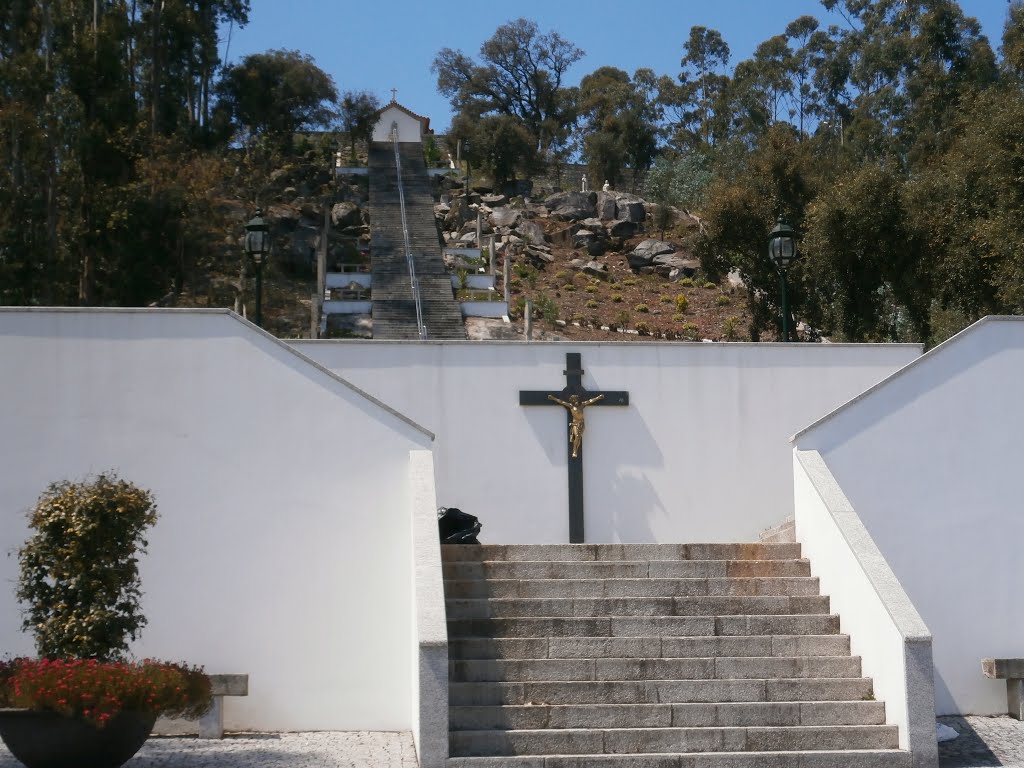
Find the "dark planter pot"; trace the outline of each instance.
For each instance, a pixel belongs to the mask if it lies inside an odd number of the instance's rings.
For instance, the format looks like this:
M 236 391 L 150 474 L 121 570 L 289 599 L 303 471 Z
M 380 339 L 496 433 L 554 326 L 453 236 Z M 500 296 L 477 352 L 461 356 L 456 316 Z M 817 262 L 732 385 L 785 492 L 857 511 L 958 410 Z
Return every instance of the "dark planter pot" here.
M 16 759 L 30 768 L 118 768 L 128 761 L 142 746 L 150 735 L 155 722 L 155 715 L 130 712 L 123 712 L 111 719 L 105 727 L 98 728 L 81 720 L 51 712 L 40 712 L 25 710 L 0 710 L 0 737 Z

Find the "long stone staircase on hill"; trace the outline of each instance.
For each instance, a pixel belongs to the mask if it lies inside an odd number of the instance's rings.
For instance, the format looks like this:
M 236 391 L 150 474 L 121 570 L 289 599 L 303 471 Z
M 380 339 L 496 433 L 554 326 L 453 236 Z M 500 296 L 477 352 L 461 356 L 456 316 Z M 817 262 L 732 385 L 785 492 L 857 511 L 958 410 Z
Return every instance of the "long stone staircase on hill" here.
M 415 304 L 406 257 L 394 147 L 391 142 L 373 142 L 369 149 L 369 171 L 373 337 L 387 339 L 419 339 Z M 453 294 L 451 279 L 444 266 L 440 238 L 434 218 L 431 185 L 422 154 L 422 145 L 415 143 L 400 143 L 399 153 L 409 239 L 420 290 L 422 316 L 428 339 L 466 339 L 465 327 L 459 304 Z
M 873 700 L 872 681 L 861 676 L 860 658 L 850 656 L 850 638 L 839 633 L 839 624 L 797 544 L 753 544 L 491 545 L 442 547 L 449 640 L 450 768 L 816 768 L 910 768 L 911 753 L 899 750 L 897 727 L 885 724 L 885 703 Z

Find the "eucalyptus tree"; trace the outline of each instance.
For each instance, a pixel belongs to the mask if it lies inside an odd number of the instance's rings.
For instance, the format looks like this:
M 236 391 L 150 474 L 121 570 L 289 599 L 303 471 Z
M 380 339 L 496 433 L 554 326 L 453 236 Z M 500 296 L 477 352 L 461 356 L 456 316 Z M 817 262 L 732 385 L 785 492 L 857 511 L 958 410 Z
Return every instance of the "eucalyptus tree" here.
M 525 127 L 543 153 L 564 138 L 564 126 L 572 119 L 572 105 L 564 83 L 568 69 L 583 57 L 584 52 L 556 32 L 541 32 L 536 22 L 523 18 L 502 25 L 481 45 L 478 61 L 458 50 L 445 47 L 439 51 L 432 64 L 440 93 L 449 99 L 456 113 L 479 118 L 488 115 L 508 115 Z

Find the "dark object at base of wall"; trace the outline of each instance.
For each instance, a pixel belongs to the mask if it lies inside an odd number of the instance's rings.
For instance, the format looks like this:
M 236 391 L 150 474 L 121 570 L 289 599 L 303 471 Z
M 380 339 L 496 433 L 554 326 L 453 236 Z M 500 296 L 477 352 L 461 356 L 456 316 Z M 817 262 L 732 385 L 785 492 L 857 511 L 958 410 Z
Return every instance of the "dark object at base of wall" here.
M 478 544 L 477 535 L 482 527 L 477 517 L 463 512 L 457 508 L 440 508 L 438 521 L 441 544 Z

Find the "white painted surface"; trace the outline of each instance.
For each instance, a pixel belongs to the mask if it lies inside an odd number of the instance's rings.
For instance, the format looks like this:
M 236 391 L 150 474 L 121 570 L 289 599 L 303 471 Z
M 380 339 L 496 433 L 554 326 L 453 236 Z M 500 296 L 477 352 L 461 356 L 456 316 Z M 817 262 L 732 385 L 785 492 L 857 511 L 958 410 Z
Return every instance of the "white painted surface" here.
M 422 122 L 393 105 L 388 105 L 382 112 L 378 121 L 373 130 L 372 141 L 377 142 L 387 142 L 392 140 L 392 127 L 397 124 L 399 135 L 399 143 L 420 143 L 422 138 Z
M 754 540 L 759 532 L 793 514 L 791 434 L 803 424 L 825 413 L 920 355 L 918 345 L 693 344 L 675 343 L 408 343 L 402 342 L 294 341 L 296 348 L 398 407 L 439 435 L 435 451 L 439 505 L 458 507 L 482 519 L 482 541 L 493 543 L 554 543 L 568 541 L 566 412 L 557 407 L 519 407 L 518 390 L 561 390 L 567 352 L 581 352 L 585 387 L 630 392 L 630 407 L 598 407 L 588 411 L 584 453 L 587 540 L 597 542 L 714 542 Z
M 141 563 L 144 612 L 149 621 L 135 654 L 203 664 L 211 672 L 248 672 L 251 695 L 226 702 L 227 729 L 304 730 L 408 730 L 411 726 L 412 572 L 411 568 L 409 450 L 430 447 L 429 436 L 235 315 L 216 311 L 0 311 L 0 422 L 5 437 L 0 445 L 0 552 L 13 551 L 29 536 L 24 517 L 49 482 L 110 470 L 154 493 L 161 515 Z M 12 586 L 17 576 L 17 558 L 0 556 L 0 649 L 7 654 L 31 653 L 31 638 L 22 634 Z
M 508 304 L 503 301 L 461 301 L 460 306 L 463 317 L 481 317 L 498 318 L 507 317 L 508 313 Z
M 932 674 L 931 635 L 854 510 L 816 451 L 794 451 L 795 511 L 796 533 L 804 556 L 810 559 L 814 575 L 820 579 L 821 593 L 830 596 L 830 609 L 841 616 L 841 631 L 851 636 L 851 654 L 862 657 L 862 674 L 873 679 L 875 697 L 885 703 L 887 722 L 898 726 L 900 747 L 913 752 L 914 765 L 922 768 L 936 766 L 937 756 L 934 726 L 934 696 Z
M 325 276 L 325 285 L 329 288 L 347 288 L 354 283 L 363 288 L 370 288 L 372 284 L 372 274 L 368 273 L 342 272 L 328 272 Z
M 1020 481 L 1024 458 L 1024 410 L 1021 406 L 1021 383 L 1024 379 L 1024 321 L 1020 318 L 987 318 L 938 347 L 878 387 L 797 436 L 798 449 L 819 451 L 933 634 L 937 714 L 997 714 L 1006 712 L 1005 683 L 983 677 L 979 666 L 983 657 L 1021 657 L 1024 637 L 1020 557 L 1024 533 Z
M 491 274 L 478 274 L 470 273 L 465 276 L 465 288 L 476 290 L 494 290 L 495 286 L 495 276 Z M 462 277 L 456 273 L 451 276 L 453 289 L 458 289 L 461 287 Z
M 413 614 L 414 636 L 412 730 L 421 768 L 443 768 L 448 755 L 449 726 L 448 711 L 448 644 L 442 564 L 439 537 L 433 457 L 429 451 L 417 450 L 410 453 L 410 480 L 412 488 L 412 536 L 414 579 L 413 588 L 414 603 Z
M 332 314 L 369 314 L 372 309 L 372 301 L 350 300 L 327 300 L 323 302 L 322 310 L 325 315 Z

